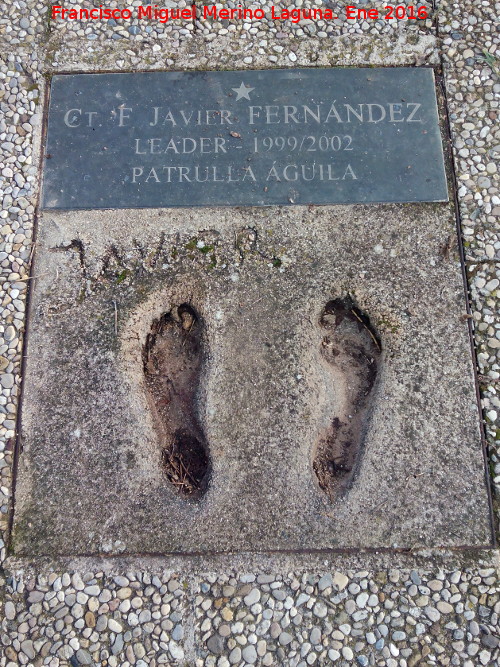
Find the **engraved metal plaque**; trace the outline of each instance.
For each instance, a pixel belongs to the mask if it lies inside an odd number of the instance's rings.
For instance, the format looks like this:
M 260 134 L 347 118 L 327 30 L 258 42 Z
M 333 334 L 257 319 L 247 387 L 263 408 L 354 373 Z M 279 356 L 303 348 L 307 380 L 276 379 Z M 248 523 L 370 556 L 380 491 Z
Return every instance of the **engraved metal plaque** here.
M 448 196 L 432 68 L 341 68 L 256 71 L 134 73 L 59 75 L 52 79 L 44 170 L 43 207 L 51 209 L 138 208 L 188 206 L 321 204 L 446 201 Z

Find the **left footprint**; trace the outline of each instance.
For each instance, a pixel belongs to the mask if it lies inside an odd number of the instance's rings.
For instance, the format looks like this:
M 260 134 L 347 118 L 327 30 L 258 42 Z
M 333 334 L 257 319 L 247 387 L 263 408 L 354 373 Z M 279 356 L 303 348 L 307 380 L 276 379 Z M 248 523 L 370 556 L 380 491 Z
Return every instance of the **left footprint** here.
M 206 439 L 198 417 L 198 393 L 203 361 L 203 322 L 192 305 L 183 303 L 154 321 L 143 348 L 142 358 L 145 378 L 156 427 L 160 439 L 162 468 L 167 478 L 179 494 L 194 498 L 200 498 L 207 488 L 210 469 L 210 461 Z

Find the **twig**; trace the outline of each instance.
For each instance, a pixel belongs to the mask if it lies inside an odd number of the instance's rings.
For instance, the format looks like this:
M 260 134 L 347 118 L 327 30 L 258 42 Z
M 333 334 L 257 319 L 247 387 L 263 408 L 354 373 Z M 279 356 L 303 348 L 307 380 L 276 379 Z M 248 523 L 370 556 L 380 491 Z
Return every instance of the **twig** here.
M 386 498 L 378 505 L 371 509 L 372 513 L 374 512 L 384 505 L 389 499 L 390 498 Z
M 28 262 L 31 267 L 32 260 L 34 255 L 35 247 L 35 246 L 37 244 L 33 243 L 30 251 L 29 262 Z
M 44 273 L 46 274 L 42 274 L 24 277 L 25 278 L 20 278 L 12 282 L 22 282 L 34 279 L 43 277 L 49 275 L 48 273 Z
M 186 335 L 183 340 L 181 347 L 184 347 L 185 343 L 186 343 L 187 337 L 191 332 L 193 325 L 194 327 L 195 319 L 193 318 L 190 326 L 188 331 L 187 331 Z
M 405 481 L 405 482 L 409 480 L 411 477 L 416 478 L 424 475 L 425 473 L 426 472 L 422 472 L 420 473 L 412 473 L 406 476 Z
M 371 330 L 365 323 L 358 315 L 353 308 L 352 310 L 351 308 L 351 312 L 355 317 L 363 326 L 368 332 L 376 346 L 379 351 L 381 350 L 380 346 L 375 336 Z
M 450 251 L 452 247 L 454 238 L 453 235 L 449 235 L 445 243 L 441 246 L 440 251 L 444 259 L 449 259 Z
M 500 382 L 500 378 L 491 378 L 487 376 L 482 375 L 478 375 L 478 381 L 482 384 L 493 384 L 498 383 Z

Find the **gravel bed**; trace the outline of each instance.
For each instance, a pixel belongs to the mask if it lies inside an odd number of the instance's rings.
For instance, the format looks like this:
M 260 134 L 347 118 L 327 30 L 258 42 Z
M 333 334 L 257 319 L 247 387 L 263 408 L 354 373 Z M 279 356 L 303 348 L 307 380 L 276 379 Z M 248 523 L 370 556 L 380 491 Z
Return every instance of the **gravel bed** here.
M 202 577 L 130 572 L 114 575 L 98 572 L 53 572 L 32 577 L 12 576 L 3 582 L 6 592 L 0 641 L 4 648 L 3 665 L 93 665 L 194 665 L 201 666 L 254 665 L 378 665 L 412 667 L 419 665 L 498 665 L 500 590 L 495 568 L 429 572 L 424 570 L 336 571 L 322 573 L 254 574 L 209 574 Z
M 494 11 L 492 3 L 484 2 L 480 6 L 486 10 L 481 14 L 475 5 L 470 13 L 459 12 L 456 5 L 447 6 L 448 12 L 441 15 L 439 30 L 443 35 L 443 55 L 444 73 L 458 190 L 458 199 L 462 228 L 478 367 L 484 422 L 490 453 L 495 499 L 499 497 L 500 398 L 498 393 L 500 326 L 499 317 L 500 293 L 497 289 L 500 283 L 500 179 L 499 168 L 500 146 L 500 32 L 491 30 L 490 14 Z M 479 25 L 475 22 L 479 15 L 486 19 Z

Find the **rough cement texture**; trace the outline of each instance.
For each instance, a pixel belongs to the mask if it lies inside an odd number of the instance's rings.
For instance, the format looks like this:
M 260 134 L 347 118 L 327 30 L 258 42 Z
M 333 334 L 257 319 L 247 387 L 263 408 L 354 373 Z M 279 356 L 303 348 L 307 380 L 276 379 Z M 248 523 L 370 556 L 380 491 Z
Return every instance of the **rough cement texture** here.
M 446 203 L 414 206 L 338 207 L 47 213 L 41 219 L 28 344 L 13 540 L 16 555 L 67 555 L 296 550 L 346 548 L 484 546 L 491 544 L 489 511 L 460 267 L 455 249 L 454 216 Z M 208 492 L 197 502 L 177 495 L 161 469 L 161 448 L 148 404 L 141 353 L 153 321 L 180 303 L 191 303 L 205 325 L 206 349 L 196 406 L 209 445 L 212 469 Z M 381 341 L 382 351 L 373 405 L 356 474 L 348 491 L 339 490 L 333 503 L 319 487 L 311 464 L 320 435 L 329 427 L 343 398 L 321 351 L 324 330 L 319 320 L 328 301 L 348 295 L 367 316 Z

